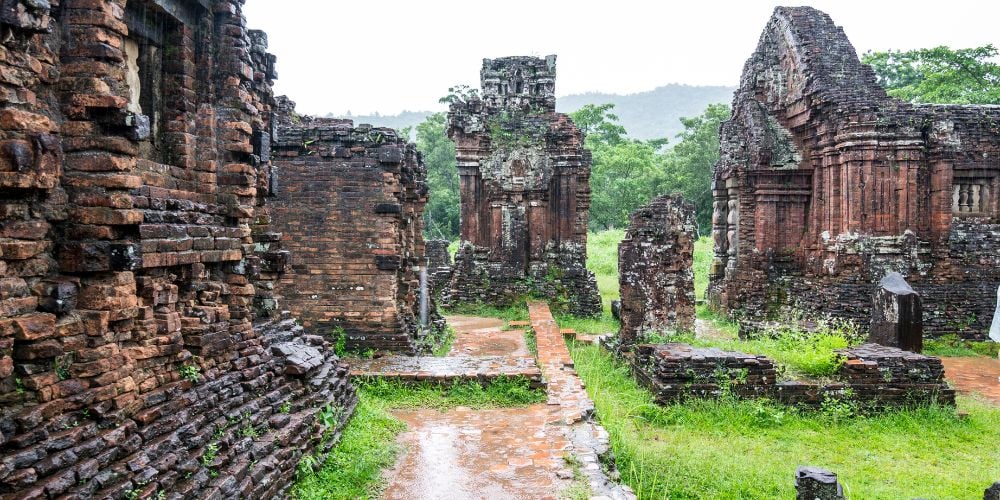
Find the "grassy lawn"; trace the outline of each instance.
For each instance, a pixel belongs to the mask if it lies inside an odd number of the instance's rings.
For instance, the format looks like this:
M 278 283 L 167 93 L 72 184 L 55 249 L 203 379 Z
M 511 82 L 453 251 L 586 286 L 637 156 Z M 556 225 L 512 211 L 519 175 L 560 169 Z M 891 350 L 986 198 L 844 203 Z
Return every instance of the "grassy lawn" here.
M 874 417 L 845 416 L 838 412 L 806 412 L 765 401 L 696 401 L 664 407 L 655 406 L 650 393 L 636 384 L 626 368 L 595 346 L 573 345 L 572 351 L 576 367 L 597 407 L 598 418 L 609 432 L 622 479 L 636 490 L 640 498 L 656 499 L 665 498 L 794 498 L 794 469 L 799 465 L 820 466 L 837 472 L 849 498 L 982 498 L 983 490 L 1000 476 L 1000 410 L 978 400 L 959 397 L 959 403 L 966 416 L 957 416 L 951 409 L 935 407 L 885 413 Z
M 546 401 L 544 392 L 530 389 L 527 379 L 499 379 L 485 388 L 476 383 L 459 383 L 449 386 L 430 384 L 408 385 L 376 379 L 357 382 L 359 401 L 353 417 L 344 430 L 340 441 L 334 448 L 318 471 L 313 471 L 311 465 L 320 463 L 317 457 L 307 456 L 300 461 L 297 477 L 291 492 L 295 499 L 358 499 L 377 498 L 385 484 L 381 472 L 392 466 L 401 450 L 395 439 L 406 428 L 405 424 L 391 415 L 390 410 L 401 408 L 433 408 L 445 410 L 461 406 L 477 408 L 517 407 Z

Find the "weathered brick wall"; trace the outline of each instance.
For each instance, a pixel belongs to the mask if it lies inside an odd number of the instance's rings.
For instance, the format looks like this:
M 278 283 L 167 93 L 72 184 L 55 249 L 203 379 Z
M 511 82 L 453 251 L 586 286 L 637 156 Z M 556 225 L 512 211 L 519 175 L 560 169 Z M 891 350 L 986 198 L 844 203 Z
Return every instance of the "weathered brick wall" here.
M 846 360 L 832 382 L 801 381 L 793 380 L 780 381 L 773 361 L 766 357 L 711 348 L 699 348 L 677 343 L 665 344 L 643 344 L 636 347 L 631 362 L 636 379 L 652 390 L 658 403 L 667 404 L 689 398 L 715 398 L 727 391 L 736 396 L 748 398 L 769 398 L 786 403 L 816 408 L 829 399 L 857 402 L 861 411 L 932 404 L 955 405 L 955 392 L 944 379 L 944 369 L 940 359 L 876 344 L 866 344 L 841 351 Z
M 284 276 L 277 287 L 289 308 L 309 331 L 325 335 L 343 328 L 349 349 L 380 349 L 403 352 L 416 352 L 419 329 L 419 268 L 426 265 L 422 228 L 422 213 L 427 198 L 426 171 L 415 148 L 390 129 L 360 125 L 355 127 L 350 121 L 299 117 L 282 121 L 275 146 L 277 172 L 275 198 L 271 204 L 271 226 L 283 233 L 282 245 L 293 253 L 293 272 Z
M 275 73 L 263 34 L 245 29 L 241 0 L 182 1 L 68 0 L 44 2 L 16 0 L 3 3 L 0 20 L 5 34 L 0 62 L 0 369 L 0 496 L 21 498 L 154 496 L 162 492 L 169 497 L 272 497 L 287 488 L 299 457 L 313 449 L 320 431 L 314 424 L 317 407 L 337 407 L 347 420 L 355 401 L 345 370 L 321 338 L 305 336 L 290 320 L 277 317 L 278 298 L 270 288 L 288 260 L 267 226 L 271 85 Z
M 925 331 L 932 335 L 956 333 L 968 338 L 984 338 L 993 306 L 990 292 L 1000 284 L 1000 202 L 1000 108 L 981 106 L 914 106 L 888 97 L 869 66 L 863 65 L 841 29 L 825 13 L 805 7 L 776 9 L 744 71 L 741 84 L 734 97 L 732 119 L 722 125 L 720 160 L 715 168 L 713 233 L 715 252 L 708 299 L 717 307 L 750 319 L 761 319 L 786 306 L 868 322 L 871 296 L 878 281 L 889 271 L 899 271 L 925 299 Z
M 482 96 L 453 102 L 448 115 L 448 135 L 456 143 L 457 161 L 461 182 L 461 246 L 456 257 L 452 284 L 444 297 L 445 303 L 480 302 L 506 304 L 532 293 L 550 298 L 556 308 L 583 315 L 598 314 L 602 308 L 594 276 L 585 268 L 587 228 L 590 198 L 589 177 L 592 156 L 583 146 L 584 136 L 567 115 L 555 113 L 555 58 L 511 57 L 484 61 L 481 76 Z
M 641 341 L 643 334 L 650 332 L 677 331 L 694 331 L 695 311 L 693 256 L 696 224 L 694 207 L 679 195 L 665 195 L 656 198 L 631 214 L 625 237 L 619 245 L 619 284 L 621 299 L 619 340 L 624 347 Z

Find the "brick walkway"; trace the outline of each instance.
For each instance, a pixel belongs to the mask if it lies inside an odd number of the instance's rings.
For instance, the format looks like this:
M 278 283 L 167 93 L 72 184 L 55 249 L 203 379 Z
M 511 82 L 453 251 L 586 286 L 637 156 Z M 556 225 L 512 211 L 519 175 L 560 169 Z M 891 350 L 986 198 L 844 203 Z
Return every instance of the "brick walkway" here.
M 389 356 L 373 359 L 349 360 L 352 377 L 377 377 L 410 381 L 432 380 L 438 382 L 449 382 L 455 380 L 474 380 L 486 383 L 501 376 L 514 377 L 521 376 L 531 380 L 536 388 L 543 387 L 541 371 L 527 348 L 522 330 L 503 330 L 504 322 L 498 319 L 461 316 L 448 317 L 448 322 L 456 330 L 456 338 L 451 350 L 446 357 L 422 356 Z
M 547 385 L 548 403 L 519 408 L 476 410 L 461 408 L 445 411 L 423 409 L 394 411 L 395 415 L 409 425 L 399 439 L 407 450 L 388 474 L 389 483 L 383 497 L 389 499 L 523 499 L 560 498 L 561 493 L 573 484 L 573 469 L 564 457 L 572 457 L 579 461 L 583 480 L 591 485 L 592 498 L 635 499 L 629 488 L 609 482 L 597 458 L 608 451 L 608 434 L 591 419 L 594 407 L 575 371 L 561 333 L 544 303 L 532 303 L 529 307 L 532 327 L 536 333 L 539 363 Z M 510 349 L 507 356 L 517 360 L 526 349 L 523 343 L 523 330 L 502 330 L 503 323 L 480 318 L 454 317 L 448 320 L 456 331 L 456 341 L 450 356 L 442 359 L 472 357 L 462 353 L 486 353 L 497 355 L 502 348 Z

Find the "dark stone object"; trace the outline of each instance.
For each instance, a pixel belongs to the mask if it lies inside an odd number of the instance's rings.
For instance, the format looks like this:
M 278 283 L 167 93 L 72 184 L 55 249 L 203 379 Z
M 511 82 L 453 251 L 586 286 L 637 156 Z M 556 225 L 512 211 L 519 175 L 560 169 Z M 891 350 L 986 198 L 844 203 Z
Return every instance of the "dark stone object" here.
M 1000 500 L 1000 481 L 998 481 L 985 490 L 984 495 L 984 500 Z
M 873 298 L 871 329 L 869 337 L 869 342 L 900 348 L 904 350 L 918 353 L 922 351 L 923 324 L 922 317 L 922 303 L 920 295 L 911 288 L 901 274 L 892 271 L 880 281 L 880 287 L 876 291 Z
M 397 203 L 379 203 L 375 205 L 375 214 L 396 214 L 401 213 L 402 209 L 401 205 Z
M 620 321 L 621 319 L 621 300 L 613 300 L 611 303 L 611 312 L 614 319 Z
M 109 261 L 111 269 L 117 271 L 131 271 L 136 270 L 142 267 L 142 256 L 140 247 L 134 244 L 128 243 L 122 244 L 111 244 L 109 247 Z
M 402 262 L 401 256 L 396 255 L 389 256 L 376 256 L 375 260 L 377 269 L 387 271 L 394 271 L 400 269 Z
M 149 139 L 151 135 L 151 124 L 149 116 L 141 114 L 136 114 L 130 113 L 125 117 L 125 122 L 127 130 L 127 134 L 129 138 L 135 141 L 139 141 Z
M 835 473 L 819 468 L 805 466 L 801 466 L 797 468 L 795 476 L 796 500 L 840 500 L 845 498 L 842 488 L 839 484 Z

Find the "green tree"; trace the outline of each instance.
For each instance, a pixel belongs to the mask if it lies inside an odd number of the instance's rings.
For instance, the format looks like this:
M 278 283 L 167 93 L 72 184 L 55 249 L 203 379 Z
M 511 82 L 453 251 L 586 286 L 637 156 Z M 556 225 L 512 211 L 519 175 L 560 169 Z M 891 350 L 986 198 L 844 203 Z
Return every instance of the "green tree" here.
M 680 140 L 665 156 L 663 175 L 658 178 L 659 184 L 655 190 L 662 193 L 680 192 L 686 200 L 695 205 L 699 229 L 702 234 L 707 234 L 711 230 L 712 200 L 711 181 L 713 167 L 719 158 L 719 129 L 721 122 L 730 118 L 730 107 L 725 104 L 710 104 L 700 116 L 680 119 L 685 129 L 677 136 Z
M 446 117 L 444 113 L 434 113 L 416 127 L 416 143 L 425 163 L 428 174 L 429 200 L 424 212 L 425 230 L 425 237 L 453 240 L 457 238 L 459 233 L 460 201 L 459 196 L 459 179 L 456 164 L 456 156 L 454 144 L 446 135 Z
M 598 144 L 605 145 L 615 145 L 626 141 L 626 128 L 618 123 L 619 117 L 611 112 L 615 105 L 610 103 L 597 105 L 589 104 L 570 114 L 575 125 L 585 133 L 588 147 Z
M 979 47 L 964 49 L 953 49 L 943 46 L 905 51 L 868 52 L 862 58 L 863 62 L 872 66 L 879 81 L 890 95 L 907 101 L 921 103 L 988 104 L 1000 104 L 1000 65 L 991 60 L 998 55 L 998 49 L 991 44 Z

